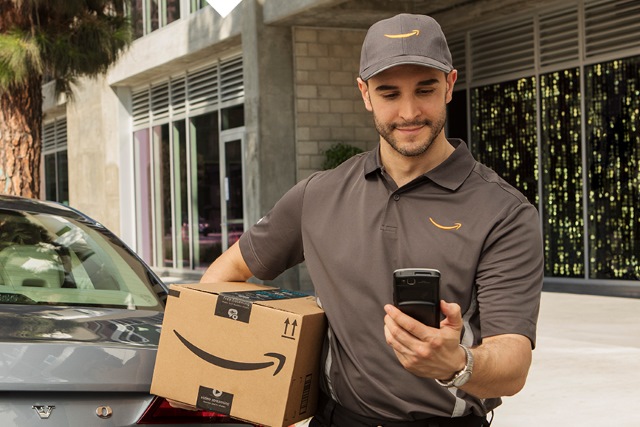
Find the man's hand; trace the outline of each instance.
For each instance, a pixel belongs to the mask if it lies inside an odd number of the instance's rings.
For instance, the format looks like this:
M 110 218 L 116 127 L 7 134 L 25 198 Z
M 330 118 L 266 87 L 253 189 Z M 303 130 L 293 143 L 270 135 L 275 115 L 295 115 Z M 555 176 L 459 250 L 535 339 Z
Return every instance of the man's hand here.
M 422 377 L 446 380 L 451 378 L 465 366 L 466 356 L 463 350 L 459 346 L 463 324 L 460 307 L 456 304 L 441 301 L 441 311 L 446 317 L 440 324 L 440 329 L 429 327 L 408 316 L 392 305 L 385 305 L 385 335 L 387 343 L 392 347 L 398 359 L 404 368 L 416 375 Z
M 168 399 L 166 399 L 170 406 L 174 408 L 192 411 L 198 411 L 199 409 L 195 406 L 190 405 L 176 401 Z
M 400 363 L 409 371 L 418 376 L 446 381 L 450 379 L 465 366 L 466 358 L 464 350 L 459 347 L 463 323 L 460 308 L 457 304 L 441 301 L 441 311 L 446 317 L 440 324 L 440 329 L 429 327 L 406 315 L 392 305 L 385 305 L 385 335 L 387 343 L 392 347 Z M 482 344 L 472 349 L 474 357 L 474 367 L 470 381 L 460 388 L 466 392 L 480 398 L 511 396 L 519 392 L 525 384 L 532 358 L 531 342 L 527 337 L 517 334 L 504 334 L 483 338 Z

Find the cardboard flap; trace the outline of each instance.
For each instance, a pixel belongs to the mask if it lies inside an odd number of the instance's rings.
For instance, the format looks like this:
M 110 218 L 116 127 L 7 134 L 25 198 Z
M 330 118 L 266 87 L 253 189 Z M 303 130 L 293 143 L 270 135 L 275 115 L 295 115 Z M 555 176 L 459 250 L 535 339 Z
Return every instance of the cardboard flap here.
M 277 289 L 277 288 L 256 284 L 244 282 L 214 282 L 210 283 L 203 283 L 183 284 L 171 285 L 172 288 L 177 288 L 181 287 L 209 293 L 218 294 L 226 292 L 255 291 L 269 289 Z
M 236 297 L 244 299 L 250 303 L 289 312 L 305 315 L 323 313 L 323 311 L 316 303 L 315 297 L 296 291 L 287 290 L 274 287 L 244 282 L 218 282 L 216 283 L 202 283 L 171 285 L 171 289 L 175 292 L 179 292 L 180 288 L 184 288 L 219 295 L 225 294 L 225 298 L 231 298 Z

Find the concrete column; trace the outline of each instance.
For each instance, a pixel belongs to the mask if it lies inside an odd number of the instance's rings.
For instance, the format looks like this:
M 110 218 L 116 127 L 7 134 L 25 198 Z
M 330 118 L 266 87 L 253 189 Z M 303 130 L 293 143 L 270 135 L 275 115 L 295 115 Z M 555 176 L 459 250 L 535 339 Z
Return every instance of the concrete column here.
M 69 192 L 70 204 L 103 224 L 115 233 L 120 233 L 120 147 L 117 143 L 121 130 L 122 123 L 118 121 L 119 101 L 113 90 L 107 85 L 104 76 L 94 78 L 81 78 L 81 90 L 76 91 L 73 101 L 68 103 L 67 112 L 68 134 Z
M 269 211 L 278 199 L 296 183 L 296 168 L 292 34 L 290 27 L 265 26 L 263 18 L 263 2 L 259 0 L 244 0 L 242 4 L 244 8 L 242 30 L 242 37 L 245 89 L 245 123 L 247 135 L 245 164 L 248 222 L 252 224 Z M 291 289 L 299 289 L 297 267 L 285 273 L 274 282 L 279 286 Z

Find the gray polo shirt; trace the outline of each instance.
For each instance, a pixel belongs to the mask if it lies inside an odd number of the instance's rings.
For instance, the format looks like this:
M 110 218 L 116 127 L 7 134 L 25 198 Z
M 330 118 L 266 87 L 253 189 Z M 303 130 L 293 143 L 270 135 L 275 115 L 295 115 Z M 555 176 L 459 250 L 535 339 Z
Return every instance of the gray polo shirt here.
M 537 211 L 520 193 L 488 168 L 476 162 L 462 140 L 449 140 L 457 148 L 448 159 L 436 168 L 401 188 L 385 173 L 376 150 L 358 155 L 332 170 L 319 172 L 302 181 L 285 194 L 269 213 L 240 238 L 240 249 L 252 273 L 260 279 L 272 279 L 288 268 L 305 261 L 319 301 L 326 313 L 330 325 L 324 357 L 325 385 L 342 405 L 361 415 L 396 420 L 409 420 L 435 416 L 461 416 L 473 412 L 483 414 L 500 404 L 500 399 L 480 400 L 457 389 L 444 389 L 433 380 L 414 376 L 402 367 L 384 338 L 384 305 L 392 302 L 392 272 L 399 268 L 422 267 L 438 269 L 441 273 L 441 299 L 461 305 L 465 326 L 462 342 L 468 345 L 479 345 L 484 337 L 511 333 L 525 335 L 534 343 L 543 273 L 542 237 Z

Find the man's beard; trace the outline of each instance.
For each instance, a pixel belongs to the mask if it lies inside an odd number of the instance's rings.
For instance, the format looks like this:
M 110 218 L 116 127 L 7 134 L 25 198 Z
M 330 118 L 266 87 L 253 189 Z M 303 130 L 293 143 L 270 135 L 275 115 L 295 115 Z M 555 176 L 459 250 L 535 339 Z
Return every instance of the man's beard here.
M 374 121 L 376 129 L 381 136 L 387 141 L 392 148 L 402 155 L 408 157 L 416 157 L 425 153 L 431 146 L 433 142 L 442 131 L 445 125 L 446 117 L 439 117 L 435 123 L 430 120 L 417 120 L 409 122 L 384 124 L 380 122 L 374 113 Z M 415 143 L 406 148 L 402 147 L 397 139 L 393 136 L 392 132 L 398 127 L 405 128 L 419 127 L 421 126 L 427 127 L 431 130 L 431 134 L 427 136 L 425 140 L 419 142 L 411 141 Z

